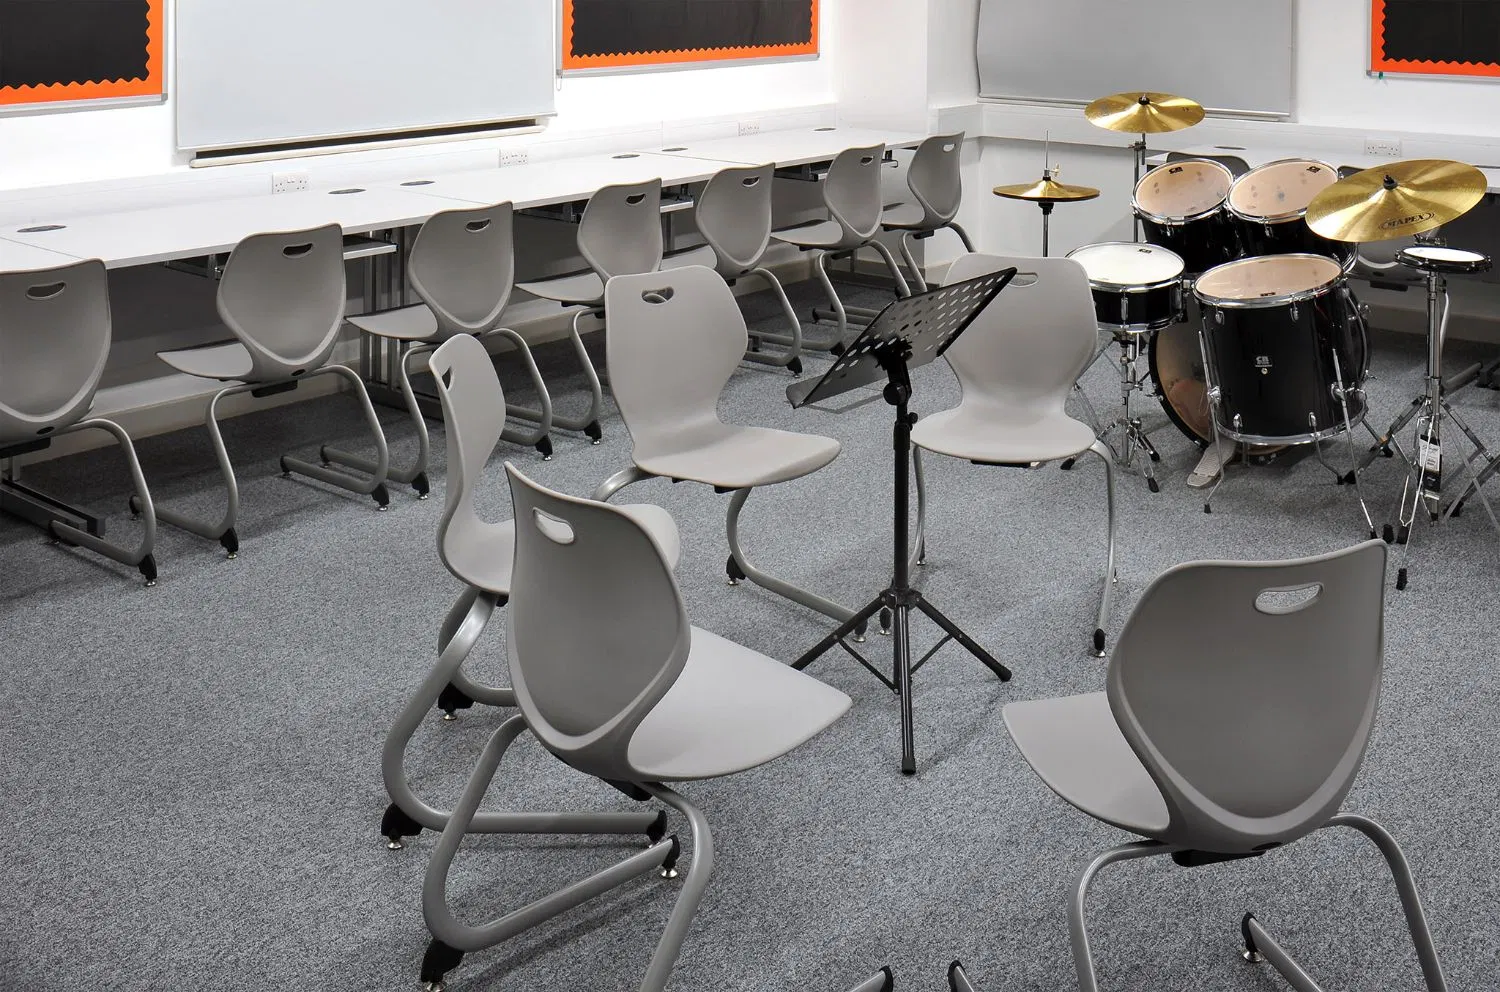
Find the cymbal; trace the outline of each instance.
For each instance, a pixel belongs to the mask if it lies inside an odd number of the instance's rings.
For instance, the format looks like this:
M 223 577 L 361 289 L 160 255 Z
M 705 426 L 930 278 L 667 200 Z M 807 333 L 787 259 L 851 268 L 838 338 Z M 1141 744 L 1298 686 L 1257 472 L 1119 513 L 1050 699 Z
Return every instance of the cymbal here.
M 1470 211 L 1487 193 L 1488 184 L 1483 172 L 1472 166 L 1454 161 L 1425 159 L 1400 161 L 1358 172 L 1320 191 L 1309 203 L 1305 221 L 1314 232 L 1328 239 L 1346 242 L 1376 242 L 1430 231 Z
M 1069 185 L 1058 183 L 1049 176 L 1044 176 L 1043 180 L 1033 183 L 1024 183 L 998 186 L 993 189 L 994 194 L 1002 197 L 1041 202 L 1073 202 L 1093 199 L 1100 195 L 1100 190 L 1090 187 Z
M 1103 97 L 1090 103 L 1085 110 L 1086 119 L 1097 126 L 1113 131 L 1140 134 L 1152 134 L 1176 131 L 1198 124 L 1204 117 L 1204 110 L 1200 104 L 1187 98 L 1156 92 L 1126 92 Z

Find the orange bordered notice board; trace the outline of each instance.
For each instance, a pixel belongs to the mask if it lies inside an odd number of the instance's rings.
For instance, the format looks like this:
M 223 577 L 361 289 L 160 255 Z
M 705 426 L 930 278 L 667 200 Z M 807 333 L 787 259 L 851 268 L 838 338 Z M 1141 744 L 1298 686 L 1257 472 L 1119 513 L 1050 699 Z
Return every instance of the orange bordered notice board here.
M 562 0 L 562 66 L 564 70 L 631 67 L 817 55 L 818 51 L 818 0 Z
M 168 0 L 0 0 L 0 108 L 110 99 L 160 97 L 164 91 L 163 8 Z
M 1371 52 L 1370 69 L 1372 73 L 1401 73 L 1452 76 L 1500 77 L 1500 0 L 1372 0 Z

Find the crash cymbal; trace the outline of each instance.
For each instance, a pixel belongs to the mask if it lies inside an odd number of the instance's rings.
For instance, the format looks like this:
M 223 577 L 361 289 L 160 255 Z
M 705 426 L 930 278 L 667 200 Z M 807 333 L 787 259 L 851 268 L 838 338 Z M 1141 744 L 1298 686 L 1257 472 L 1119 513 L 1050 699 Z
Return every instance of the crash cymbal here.
M 1346 242 L 1376 242 L 1430 231 L 1470 211 L 1486 194 L 1488 184 L 1483 172 L 1472 166 L 1452 160 L 1404 160 L 1358 172 L 1320 191 L 1309 203 L 1305 220 L 1314 232 L 1328 239 Z
M 1099 197 L 1100 191 L 1095 188 L 1062 184 L 1045 175 L 1043 179 L 1034 183 L 1024 183 L 998 186 L 993 189 L 994 194 L 1002 197 L 1041 202 L 1071 202 L 1088 200 Z
M 1200 104 L 1187 98 L 1157 92 L 1126 92 L 1100 98 L 1089 104 L 1085 111 L 1087 119 L 1096 126 L 1118 132 L 1141 134 L 1152 134 L 1176 131 L 1198 124 L 1204 118 L 1204 110 Z

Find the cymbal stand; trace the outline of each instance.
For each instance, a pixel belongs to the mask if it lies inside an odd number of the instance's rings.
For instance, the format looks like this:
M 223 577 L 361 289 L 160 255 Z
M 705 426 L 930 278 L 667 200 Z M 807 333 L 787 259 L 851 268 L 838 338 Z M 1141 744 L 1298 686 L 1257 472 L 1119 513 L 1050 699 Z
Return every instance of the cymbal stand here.
M 1134 158 L 1134 180 L 1130 191 L 1133 197 L 1145 171 L 1147 154 L 1147 146 L 1146 135 L 1142 133 L 1140 139 L 1131 145 Z M 1140 217 L 1132 209 L 1134 233 L 1133 241 L 1140 243 L 1143 239 L 1143 235 Z

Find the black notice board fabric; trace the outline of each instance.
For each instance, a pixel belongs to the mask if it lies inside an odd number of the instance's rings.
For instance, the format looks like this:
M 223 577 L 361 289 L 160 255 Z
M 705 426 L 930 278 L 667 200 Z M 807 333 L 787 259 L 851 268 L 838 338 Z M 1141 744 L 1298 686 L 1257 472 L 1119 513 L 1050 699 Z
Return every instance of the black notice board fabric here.
M 812 5 L 808 0 L 573 0 L 572 56 L 595 56 L 808 44 L 813 40 Z
M 41 86 L 147 78 L 148 69 L 149 0 L 0 0 L 0 87 Z
M 1386 59 L 1395 61 L 1438 62 L 1500 63 L 1500 0 L 1385 0 L 1383 53 Z

